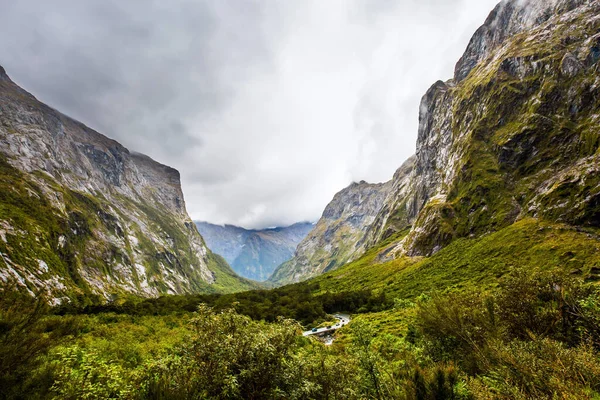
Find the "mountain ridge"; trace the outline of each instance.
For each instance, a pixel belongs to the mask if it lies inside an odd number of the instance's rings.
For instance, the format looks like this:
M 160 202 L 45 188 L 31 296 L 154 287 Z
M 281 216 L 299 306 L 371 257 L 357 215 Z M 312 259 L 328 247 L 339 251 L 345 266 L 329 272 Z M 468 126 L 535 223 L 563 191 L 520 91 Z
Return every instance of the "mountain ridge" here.
M 435 82 L 421 99 L 416 155 L 411 158 L 413 165 L 402 169 L 387 183 L 391 188 L 371 224 L 362 231 L 359 238 L 336 237 L 317 232 L 312 241 L 324 247 L 351 245 L 353 250 L 342 257 L 332 254 L 327 261 L 336 268 L 348 260 L 353 260 L 389 238 L 397 237 L 375 258 L 381 262 L 404 256 L 432 256 L 457 238 L 480 236 L 503 228 L 523 218 L 532 217 L 598 229 L 600 194 L 599 123 L 593 111 L 599 108 L 600 98 L 598 76 L 600 53 L 600 3 L 596 1 L 572 0 L 504 0 L 497 5 L 473 36 L 464 54 L 456 65 L 454 79 Z M 300 246 L 291 264 L 305 264 L 302 272 L 293 277 L 293 281 L 306 279 L 324 272 L 320 262 L 309 265 Z M 288 283 L 288 273 L 274 279 L 280 283 Z
M 279 266 L 274 272 L 269 281 L 280 284 L 296 282 L 329 270 L 352 260 L 360 241 L 363 237 L 365 231 L 373 221 L 391 187 L 390 183 L 370 184 L 363 181 L 355 182 L 335 195 L 333 200 L 328 204 L 319 220 L 307 237 L 299 243 L 291 260 Z
M 314 225 L 309 222 L 301 222 L 285 227 L 277 227 L 262 229 L 247 229 L 228 224 L 222 225 L 217 225 L 206 222 L 197 221 L 196 224 L 200 232 L 205 239 L 208 247 L 216 253 L 222 255 L 237 273 L 244 277 L 260 281 L 266 280 L 273 272 L 275 268 L 292 257 L 297 244 L 307 235 Z
M 2 68 L 0 72 L 0 161 L 3 184 L 0 214 L 0 250 L 3 262 L 0 266 L 0 284 L 5 286 L 13 284 L 33 294 L 42 291 L 53 304 L 68 301 L 107 301 L 119 296 L 153 296 L 223 290 L 230 284 L 234 287 L 253 287 L 239 280 L 224 262 L 210 252 L 187 214 L 178 171 L 139 153 L 131 152 L 119 143 L 40 102 L 32 95 L 14 83 Z

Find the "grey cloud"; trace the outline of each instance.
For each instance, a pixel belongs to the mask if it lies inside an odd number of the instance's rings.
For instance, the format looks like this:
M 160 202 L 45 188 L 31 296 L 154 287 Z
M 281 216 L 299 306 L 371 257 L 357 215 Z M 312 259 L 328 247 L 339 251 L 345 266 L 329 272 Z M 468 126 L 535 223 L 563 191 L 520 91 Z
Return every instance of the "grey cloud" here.
M 415 149 L 419 99 L 431 83 L 450 76 L 471 35 L 493 7 L 496 0 L 313 0 L 291 1 L 230 0 L 176 0 L 167 2 L 155 0 L 54 0 L 0 0 L 3 36 L 0 40 L 0 63 L 17 82 L 45 102 L 128 146 L 180 170 L 188 209 L 196 219 L 258 227 L 317 219 L 332 195 L 354 180 L 382 181 L 390 178 L 395 170 Z

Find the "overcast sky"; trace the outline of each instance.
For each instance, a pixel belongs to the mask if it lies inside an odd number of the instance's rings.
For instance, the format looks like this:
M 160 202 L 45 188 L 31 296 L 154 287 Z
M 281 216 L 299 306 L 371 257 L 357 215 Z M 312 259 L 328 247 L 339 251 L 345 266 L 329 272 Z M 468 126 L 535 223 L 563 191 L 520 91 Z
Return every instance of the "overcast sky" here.
M 435 80 L 451 78 L 454 66 L 477 27 L 481 25 L 498 0 L 181 0 L 161 1 L 139 0 L 0 0 L 0 63 L 16 82 L 45 102 L 130 148 L 180 170 L 188 210 L 193 219 L 256 228 L 317 220 L 335 193 L 354 181 L 380 182 L 389 180 L 397 168 L 415 151 L 420 98 Z

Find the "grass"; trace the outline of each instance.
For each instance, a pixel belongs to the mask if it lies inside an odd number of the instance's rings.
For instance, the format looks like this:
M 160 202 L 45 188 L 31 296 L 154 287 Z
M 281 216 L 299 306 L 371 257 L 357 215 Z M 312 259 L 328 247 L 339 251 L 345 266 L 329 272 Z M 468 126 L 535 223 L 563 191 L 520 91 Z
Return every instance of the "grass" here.
M 385 248 L 385 244 L 366 253 L 364 257 L 337 270 L 309 281 L 319 284 L 320 291 L 342 291 L 368 289 L 385 292 L 391 298 L 413 299 L 424 293 L 435 291 L 458 291 L 469 288 L 490 289 L 496 285 L 497 279 L 515 267 L 528 268 L 539 270 L 560 267 L 566 272 L 580 274 L 584 276 L 595 266 L 600 266 L 600 242 L 596 231 L 582 231 L 567 225 L 551 223 L 531 218 L 527 218 L 498 231 L 476 239 L 462 238 L 456 240 L 436 254 L 428 258 L 414 258 L 404 257 L 380 264 L 375 262 L 378 253 Z
M 589 274 L 592 267 L 600 268 L 600 233 L 593 230 L 584 230 L 565 225 L 527 218 L 501 230 L 476 239 L 460 238 L 430 258 L 410 258 L 406 257 L 380 264 L 375 262 L 377 255 L 386 245 L 373 249 L 362 258 L 335 271 L 309 281 L 313 284 L 318 284 L 319 291 L 343 291 L 366 288 L 384 292 L 390 298 L 414 301 L 420 296 L 441 293 L 478 291 L 483 292 L 495 290 L 500 278 L 515 268 L 523 268 L 531 272 L 556 269 L 592 281 L 598 278 Z M 364 321 L 373 326 L 378 335 L 390 334 L 401 337 L 405 336 L 415 317 L 415 308 L 410 306 L 373 313 L 357 314 L 352 316 L 351 328 L 353 322 Z M 336 343 L 342 347 L 350 342 L 352 335 L 350 329 L 343 329 L 338 332 Z

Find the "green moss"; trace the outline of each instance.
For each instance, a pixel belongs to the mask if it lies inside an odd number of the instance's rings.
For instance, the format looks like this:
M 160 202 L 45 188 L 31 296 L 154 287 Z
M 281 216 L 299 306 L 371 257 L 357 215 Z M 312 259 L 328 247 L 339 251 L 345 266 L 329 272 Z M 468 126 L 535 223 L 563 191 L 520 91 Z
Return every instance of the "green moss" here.
M 85 244 L 95 223 L 85 211 L 87 203 L 71 192 L 63 191 L 58 192 L 66 201 L 67 206 L 66 213 L 61 213 L 50 204 L 43 192 L 37 184 L 25 178 L 23 174 L 8 164 L 5 158 L 0 157 L 0 220 L 6 221 L 15 231 L 7 234 L 7 243 L 0 241 L 0 250 L 14 263 L 31 271 L 39 271 L 38 260 L 43 260 L 48 266 L 51 272 L 62 276 L 67 287 L 67 294 L 76 299 L 80 299 L 86 296 L 93 297 L 90 289 L 80 275 L 78 255 L 85 252 Z M 58 245 L 61 237 L 66 238 L 63 245 Z M 44 273 L 35 272 L 39 277 Z M 29 290 L 36 290 L 32 286 Z
M 119 288 L 118 283 L 135 286 L 141 291 L 140 278 L 133 266 L 134 250 L 119 221 L 128 221 L 124 214 L 106 201 L 102 195 L 95 196 L 69 190 L 58 184 L 49 176 L 39 171 L 27 176 L 10 165 L 5 158 L 0 157 L 0 221 L 5 221 L 15 231 L 6 233 L 6 242 L 0 240 L 0 251 L 20 269 L 22 274 L 32 274 L 41 279 L 51 276 L 60 276 L 66 288 L 54 295 L 68 297 L 77 303 L 85 304 L 102 301 L 82 276 L 83 270 L 104 282 L 104 287 L 113 297 L 128 298 L 134 295 Z M 213 255 L 209 254 L 209 268 L 216 268 L 217 284 L 209 286 L 199 274 L 199 261 L 191 248 L 186 225 L 178 222 L 165 210 L 145 204 L 134 204 L 130 201 L 124 203 L 128 207 L 143 211 L 154 225 L 153 230 L 170 239 L 178 254 L 172 254 L 169 249 L 159 249 L 144 235 L 136 224 L 129 221 L 131 231 L 137 237 L 143 256 L 149 284 L 157 288 L 160 293 L 165 293 L 170 289 L 162 280 L 161 262 L 184 276 L 191 289 L 181 286 L 176 289 L 185 292 L 189 290 L 200 293 L 208 293 L 240 290 L 257 287 L 250 282 L 240 279 L 231 271 L 224 261 L 215 261 Z M 114 268 L 119 263 L 132 271 L 134 282 L 124 282 Z M 42 189 L 42 185 L 52 191 L 65 206 L 62 211 L 53 206 Z M 123 249 L 102 239 L 108 235 L 119 238 L 127 244 Z M 49 267 L 48 273 L 39 270 L 38 260 L 43 260 Z M 38 291 L 28 281 L 30 291 Z M 198 232 L 189 232 L 190 236 Z
M 514 267 L 524 268 L 532 271 L 553 268 L 562 268 L 585 276 L 593 266 L 600 266 L 600 244 L 597 234 L 580 231 L 567 225 L 550 223 L 534 219 L 527 219 L 518 222 L 497 232 L 475 239 L 458 239 L 430 258 L 411 258 L 405 257 L 379 264 L 375 262 L 377 255 L 385 246 L 369 250 L 364 257 L 337 270 L 314 279 L 308 282 L 318 283 L 321 291 L 348 291 L 368 288 L 385 292 L 388 297 L 413 299 L 424 292 L 439 291 L 458 291 L 469 288 L 482 290 L 495 287 L 498 278 Z
M 525 39 L 532 34 L 518 35 L 506 44 L 494 58 L 481 63 L 472 70 L 468 78 L 452 88 L 453 110 L 452 131 L 455 138 L 451 152 L 461 155 L 460 172 L 450 186 L 446 204 L 428 208 L 415 224 L 419 229 L 415 244 L 416 254 L 430 254 L 437 245 L 444 245 L 454 238 L 485 234 L 508 226 L 524 215 L 542 215 L 555 221 L 587 226 L 600 226 L 598 215 L 597 173 L 589 170 L 589 166 L 575 164 L 578 160 L 598 154 L 600 143 L 600 122 L 596 114 L 600 106 L 600 89 L 596 88 L 597 74 L 591 68 L 574 77 L 566 77 L 560 71 L 562 57 L 568 51 L 574 52 L 591 33 L 582 28 L 575 31 L 559 26 L 554 27 L 556 31 L 542 44 Z M 557 179 L 560 171 L 571 168 L 572 179 L 559 182 L 557 187 L 542 196 L 540 207 L 531 207 L 532 200 L 545 191 L 545 182 Z M 511 75 L 511 62 L 529 65 L 525 76 Z

